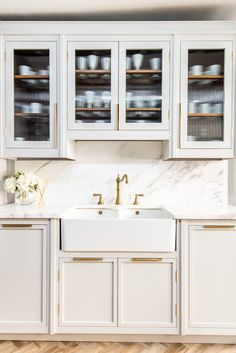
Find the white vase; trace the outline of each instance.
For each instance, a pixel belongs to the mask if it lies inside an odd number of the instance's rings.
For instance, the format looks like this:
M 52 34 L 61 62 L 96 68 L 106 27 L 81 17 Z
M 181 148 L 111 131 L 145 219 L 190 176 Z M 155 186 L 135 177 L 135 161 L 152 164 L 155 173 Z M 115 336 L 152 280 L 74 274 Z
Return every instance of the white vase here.
M 27 192 L 23 193 L 16 193 L 15 196 L 15 203 L 19 205 L 30 205 L 34 203 L 36 199 L 36 196 L 37 192 Z

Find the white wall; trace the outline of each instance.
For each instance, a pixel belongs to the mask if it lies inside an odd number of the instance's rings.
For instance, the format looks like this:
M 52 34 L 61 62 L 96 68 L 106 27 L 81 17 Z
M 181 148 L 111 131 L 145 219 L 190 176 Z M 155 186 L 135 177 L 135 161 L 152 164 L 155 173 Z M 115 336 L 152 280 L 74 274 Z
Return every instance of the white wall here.
M 227 202 L 227 161 L 162 161 L 161 156 L 162 151 L 160 142 L 112 142 L 76 142 L 76 161 L 16 161 L 16 168 L 31 171 L 44 178 L 48 178 L 49 184 L 46 194 L 46 203 L 53 203 L 88 204 L 96 201 L 92 197 L 93 192 L 102 192 L 105 198 L 106 203 L 114 203 L 116 186 L 115 181 L 118 173 L 122 174 L 127 173 L 129 177 L 129 185 L 122 185 L 122 191 L 124 202 L 131 203 L 135 193 L 145 193 L 144 203 L 148 205 L 189 205 L 204 206 L 208 205 L 221 206 Z

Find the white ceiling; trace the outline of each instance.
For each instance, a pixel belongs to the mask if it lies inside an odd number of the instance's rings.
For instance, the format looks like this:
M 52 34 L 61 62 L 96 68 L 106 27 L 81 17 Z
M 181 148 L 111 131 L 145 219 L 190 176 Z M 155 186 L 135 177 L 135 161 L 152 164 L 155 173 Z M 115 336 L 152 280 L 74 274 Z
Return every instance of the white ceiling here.
M 213 13 L 215 12 L 219 18 L 222 14 L 222 19 L 236 19 L 236 0 L 154 0 L 74 0 L 42 0 L 38 1 L 26 0 L 0 0 L 0 15 L 13 17 L 14 15 L 18 16 L 39 15 L 71 15 L 75 16 L 92 15 L 92 16 L 109 14 L 112 15 L 119 13 L 134 15 L 137 13 L 149 13 L 153 12 L 157 14 L 161 11 L 164 11 L 168 20 L 168 11 L 185 11 L 192 12 L 193 16 L 195 11 L 202 11 L 203 15 L 205 7 Z

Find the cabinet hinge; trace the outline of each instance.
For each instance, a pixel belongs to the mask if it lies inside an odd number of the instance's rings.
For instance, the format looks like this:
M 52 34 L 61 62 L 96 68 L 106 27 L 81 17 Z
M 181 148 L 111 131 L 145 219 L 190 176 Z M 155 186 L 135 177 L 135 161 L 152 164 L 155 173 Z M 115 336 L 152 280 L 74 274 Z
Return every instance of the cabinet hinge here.
M 6 52 L 5 50 L 4 54 L 5 62 L 6 60 Z
M 171 58 L 171 52 L 169 50 L 169 62 Z
M 175 304 L 175 315 L 178 316 L 178 304 Z
M 7 137 L 7 128 L 5 128 L 5 137 Z
M 60 304 L 58 304 L 58 317 L 60 313 Z
M 177 284 L 178 281 L 178 271 L 176 271 L 175 274 L 175 280 Z
M 170 108 L 168 111 L 168 120 L 170 120 Z
M 58 283 L 60 280 L 60 271 L 58 271 Z
M 234 51 L 232 51 L 232 62 L 234 59 Z

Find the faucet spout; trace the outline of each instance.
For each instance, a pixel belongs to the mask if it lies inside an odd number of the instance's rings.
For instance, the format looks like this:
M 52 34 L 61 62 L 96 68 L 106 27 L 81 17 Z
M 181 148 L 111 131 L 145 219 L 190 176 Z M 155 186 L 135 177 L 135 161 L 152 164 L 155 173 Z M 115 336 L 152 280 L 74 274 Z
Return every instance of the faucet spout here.
M 116 192 L 117 190 L 116 200 L 115 204 L 117 205 L 121 205 L 122 201 L 121 203 L 121 191 L 120 186 L 121 182 L 125 181 L 126 184 L 128 184 L 128 178 L 127 174 L 123 175 L 122 179 L 121 177 L 120 179 L 119 173 L 116 179 L 116 185 L 117 183 Z

